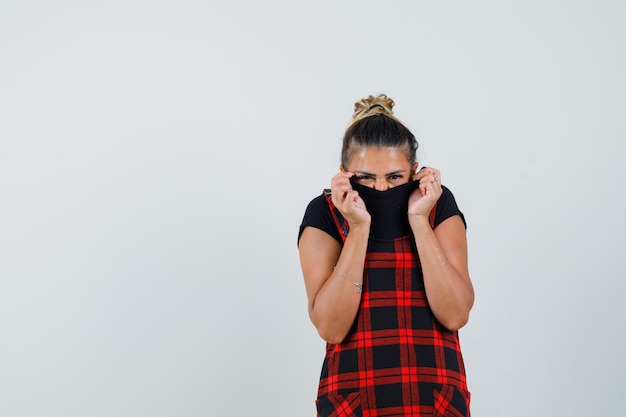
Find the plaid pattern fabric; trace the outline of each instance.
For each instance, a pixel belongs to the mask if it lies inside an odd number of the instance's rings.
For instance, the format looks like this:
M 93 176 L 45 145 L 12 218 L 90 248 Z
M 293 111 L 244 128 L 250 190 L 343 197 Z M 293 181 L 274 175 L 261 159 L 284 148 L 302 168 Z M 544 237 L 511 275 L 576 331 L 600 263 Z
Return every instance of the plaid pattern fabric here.
M 360 416 L 469 416 L 469 394 L 467 390 L 464 366 L 457 332 L 448 331 L 434 318 L 427 301 L 419 259 L 412 235 L 386 240 L 370 240 L 365 262 L 364 283 L 361 303 L 354 325 L 342 344 L 327 344 L 318 391 L 317 408 L 319 417 Z M 347 223 L 326 195 L 338 228 L 344 239 L 347 235 Z

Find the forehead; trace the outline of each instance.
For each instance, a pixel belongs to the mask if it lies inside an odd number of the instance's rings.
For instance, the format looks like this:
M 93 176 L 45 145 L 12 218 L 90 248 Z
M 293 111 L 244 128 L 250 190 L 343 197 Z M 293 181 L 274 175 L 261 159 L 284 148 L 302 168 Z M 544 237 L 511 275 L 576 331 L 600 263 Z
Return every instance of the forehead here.
M 410 163 L 405 152 L 401 149 L 393 147 L 390 148 L 386 147 L 366 147 L 357 149 L 352 152 L 351 158 L 347 167 L 349 171 L 364 171 L 372 173 L 387 172 L 403 169 L 407 170 L 410 169 Z

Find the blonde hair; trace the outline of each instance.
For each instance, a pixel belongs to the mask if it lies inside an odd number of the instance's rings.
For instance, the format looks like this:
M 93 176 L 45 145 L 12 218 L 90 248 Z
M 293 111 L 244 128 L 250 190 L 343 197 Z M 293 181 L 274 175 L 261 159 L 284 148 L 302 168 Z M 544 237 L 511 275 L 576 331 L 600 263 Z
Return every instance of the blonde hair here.
M 352 123 L 355 123 L 367 117 L 379 114 L 384 114 L 390 117 L 393 117 L 393 107 L 395 104 L 393 100 L 384 94 L 380 94 L 375 97 L 371 95 L 368 97 L 355 102 L 355 107 L 352 119 Z

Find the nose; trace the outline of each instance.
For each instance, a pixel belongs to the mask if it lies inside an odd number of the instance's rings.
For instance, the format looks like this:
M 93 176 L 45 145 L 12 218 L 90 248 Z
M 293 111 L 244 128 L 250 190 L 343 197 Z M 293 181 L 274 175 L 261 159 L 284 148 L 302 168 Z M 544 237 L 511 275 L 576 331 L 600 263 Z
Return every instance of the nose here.
M 379 191 L 387 191 L 385 190 L 389 189 L 389 185 L 386 179 L 376 179 L 375 183 L 374 184 L 374 189 L 378 190 Z

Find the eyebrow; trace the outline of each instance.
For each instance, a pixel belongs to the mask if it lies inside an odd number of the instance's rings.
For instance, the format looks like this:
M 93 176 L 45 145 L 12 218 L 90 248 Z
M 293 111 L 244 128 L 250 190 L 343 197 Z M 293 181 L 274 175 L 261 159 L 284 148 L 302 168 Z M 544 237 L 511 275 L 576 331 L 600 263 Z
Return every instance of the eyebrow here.
M 404 174 L 406 171 L 402 169 L 398 169 L 400 170 L 397 170 L 384 174 L 384 176 L 388 176 L 400 174 Z M 356 174 L 363 175 L 374 177 L 376 176 L 375 174 L 367 172 L 368 171 L 358 170 L 353 172 Z

